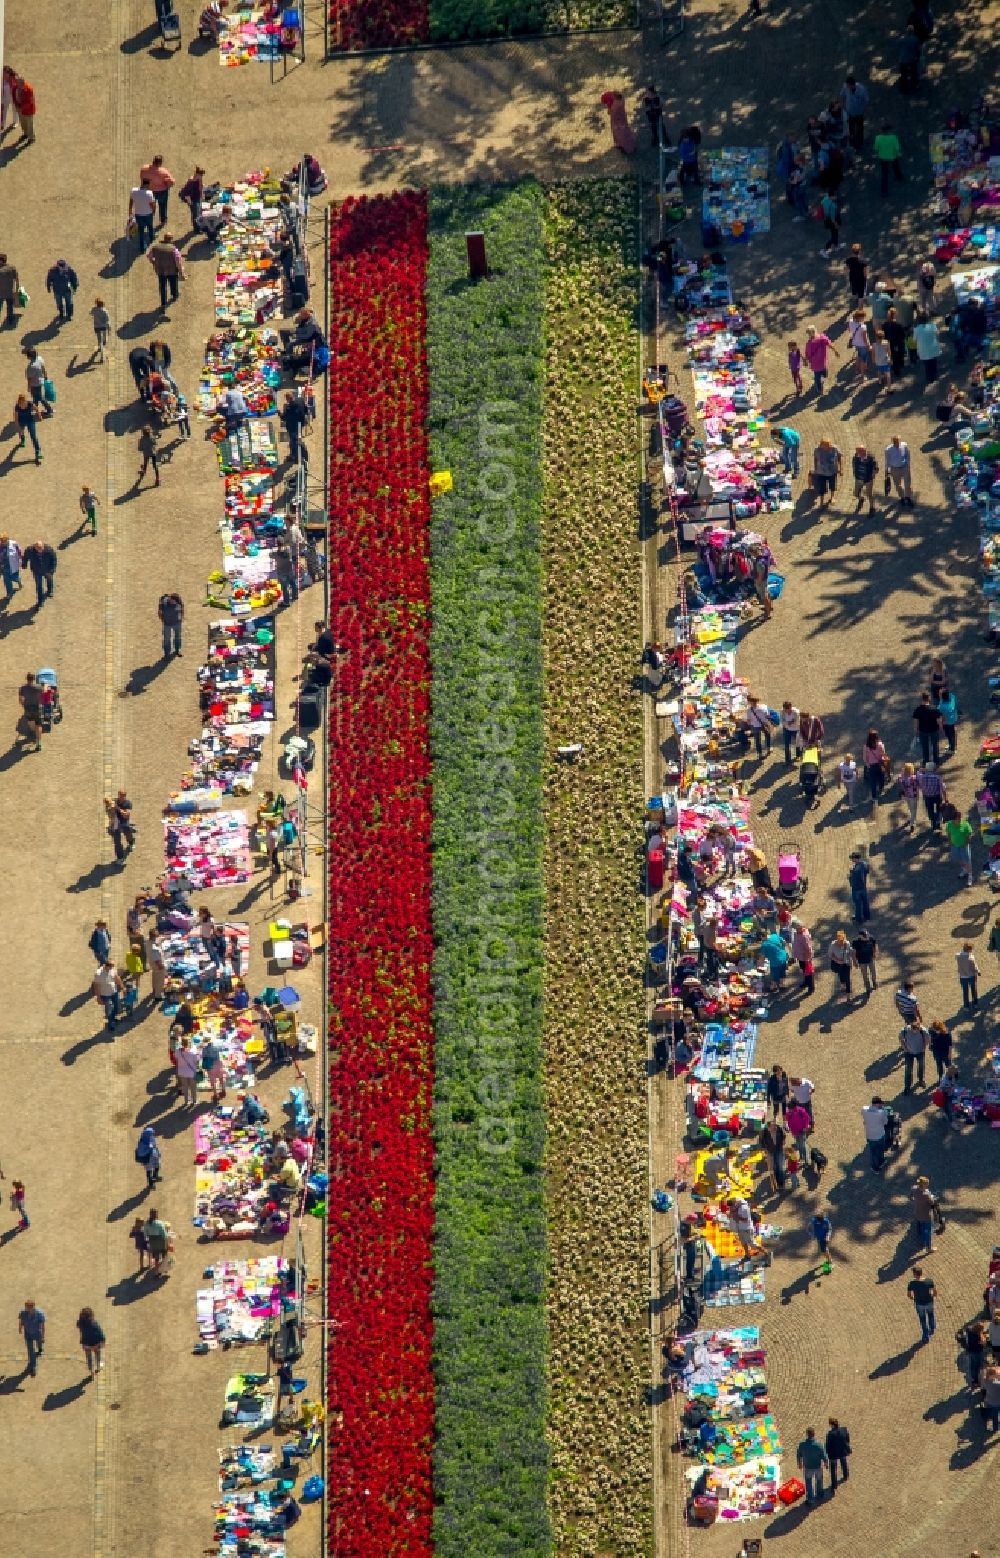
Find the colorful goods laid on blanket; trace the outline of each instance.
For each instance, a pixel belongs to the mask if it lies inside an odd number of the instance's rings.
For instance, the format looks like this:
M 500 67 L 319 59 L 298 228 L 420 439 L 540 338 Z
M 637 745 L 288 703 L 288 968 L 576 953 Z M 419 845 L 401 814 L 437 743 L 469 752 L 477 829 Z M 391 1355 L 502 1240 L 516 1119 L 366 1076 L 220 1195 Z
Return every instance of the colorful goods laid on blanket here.
M 197 1289 L 196 1318 L 202 1350 L 210 1350 L 219 1346 L 261 1342 L 273 1335 L 273 1322 L 281 1317 L 292 1269 L 288 1260 L 280 1256 L 272 1255 L 250 1260 L 217 1262 L 203 1274 L 213 1285 Z
M 767 148 L 725 147 L 702 152 L 701 165 L 704 186 L 703 195 L 702 236 L 706 247 L 713 247 L 722 239 L 746 242 L 756 234 L 770 232 L 768 157 Z
M 302 1089 L 292 1088 L 284 1110 L 294 1133 L 285 1150 L 280 1150 L 276 1139 L 264 1123 L 244 1124 L 245 1109 L 220 1107 L 197 1118 L 194 1123 L 196 1175 L 194 1225 L 207 1240 L 232 1240 L 288 1234 L 300 1190 L 305 1190 L 305 1209 L 318 1212 L 325 1206 L 326 1174 L 310 1171 L 313 1147 L 310 1109 Z
M 1000 126 L 980 125 L 947 129 L 930 137 L 930 154 L 934 186 L 933 213 L 936 219 L 943 220 L 951 231 L 960 228 L 970 228 L 983 209 L 1000 207 Z
M 235 8 L 221 14 L 219 33 L 219 63 L 226 67 L 237 67 L 253 61 L 268 63 L 295 52 L 301 41 L 301 13 L 298 8 L 286 6 L 279 0 L 241 0 Z
M 773 1514 L 779 1506 L 781 1441 L 778 1429 L 768 1410 L 768 1390 L 765 1369 L 766 1359 L 757 1327 L 696 1331 L 685 1339 L 685 1360 L 673 1370 L 683 1401 L 681 1409 L 681 1445 L 701 1463 L 686 1472 L 691 1519 L 700 1524 L 711 1524 L 717 1519 L 737 1521 Z

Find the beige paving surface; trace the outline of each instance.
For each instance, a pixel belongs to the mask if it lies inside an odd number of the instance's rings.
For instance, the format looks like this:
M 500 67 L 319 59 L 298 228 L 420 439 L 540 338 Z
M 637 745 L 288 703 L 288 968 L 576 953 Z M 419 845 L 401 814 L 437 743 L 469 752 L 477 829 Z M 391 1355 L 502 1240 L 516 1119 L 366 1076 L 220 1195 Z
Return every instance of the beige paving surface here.
M 211 453 L 197 438 L 168 465 L 162 489 L 122 502 L 135 469 L 126 350 L 156 324 L 154 281 L 144 262 L 104 274 L 138 165 L 159 150 L 180 179 L 198 162 L 224 181 L 264 162 L 287 167 L 305 147 L 322 155 L 336 194 L 419 179 L 603 173 L 618 167 L 597 99 L 609 84 L 633 94 L 651 73 L 664 91 L 670 128 L 698 116 L 709 138 L 774 141 L 786 115 L 797 125 L 847 67 L 887 56 L 881 4 L 785 7 L 748 35 L 729 10 L 698 5 L 682 40 L 662 56 L 655 38 L 627 34 L 323 65 L 318 58 L 320 13 L 310 13 L 309 62 L 272 87 L 264 66 L 227 71 L 190 41 L 197 6 L 183 7 L 184 47 L 162 53 L 146 5 L 65 9 L 11 0 L 6 56 L 32 79 L 40 103 L 35 147 L 0 151 L 1 233 L 33 299 L 16 332 L 0 332 L 0 405 L 9 408 L 21 383 L 20 338 L 37 338 L 60 393 L 56 420 L 42 426 L 43 467 L 7 457 L 0 464 L 4 524 L 20 539 L 62 541 L 56 598 L 40 612 L 0 612 L 0 706 L 9 722 L 0 757 L 8 873 L 0 910 L 11 967 L 0 1013 L 1 1162 L 28 1183 L 33 1229 L 0 1247 L 0 1436 L 10 1548 L 44 1558 L 148 1552 L 167 1558 L 208 1547 L 223 1357 L 191 1358 L 194 1289 L 204 1253 L 185 1236 L 171 1282 L 134 1304 L 120 1282 L 132 1263 L 125 1216 L 137 1188 L 132 1152 L 137 1117 L 163 1119 L 164 1031 L 157 1019 L 105 1045 L 86 1000 L 89 926 L 103 911 L 120 934 L 127 895 L 153 878 L 161 859 L 157 809 L 179 772 L 194 723 L 193 674 L 203 576 L 215 563 L 219 486 Z M 949 1330 L 972 1310 L 993 1210 L 986 1157 L 965 1140 L 938 1141 L 915 1105 L 903 1162 L 878 1188 L 858 1171 L 857 1094 L 895 1035 L 885 996 L 825 1028 L 790 1015 L 765 1041 L 765 1055 L 806 1067 L 820 1085 L 830 1193 L 846 1266 L 822 1289 L 779 1296 L 801 1274 L 804 1210 L 781 1214 L 791 1230 L 772 1277 L 764 1325 L 773 1335 L 775 1404 L 788 1444 L 811 1417 L 840 1409 L 858 1444 L 851 1493 L 807 1523 L 772 1531 L 787 1551 L 920 1553 L 993 1540 L 981 1519 L 989 1460 L 968 1433 Z M 936 642 L 962 663 L 963 744 L 982 709 L 972 577 L 973 538 L 944 507 L 931 460 L 920 454 L 920 490 L 933 504 L 877 528 L 782 515 L 779 548 L 789 593 L 767 634 L 753 634 L 743 658 L 768 696 L 808 697 L 825 711 L 837 745 L 876 712 L 901 740 L 913 687 L 908 667 Z M 948 874 L 922 868 L 931 847 L 899 839 L 889 812 L 871 827 L 879 929 L 895 966 L 905 959 L 945 1015 L 954 1009 L 953 935 L 985 926 L 989 907 L 978 890 L 957 906 Z M 780 336 L 814 316 L 842 328 L 841 293 L 815 256 L 818 228 L 792 227 L 777 209 L 773 236 L 737 261 L 768 338 L 760 360 L 769 396 L 783 392 Z M 909 1345 L 914 1324 L 897 1292 L 909 1162 L 929 1167 L 955 1210 L 946 1243 L 940 1344 L 888 1373 L 884 1363 Z M 988 15 L 969 4 L 944 24 L 950 64 L 918 103 L 900 110 L 881 67 L 865 71 L 901 122 L 914 200 L 926 127 L 948 102 L 968 99 L 981 79 L 959 25 Z M 42 663 L 59 667 L 67 719 L 41 754 L 19 758 L 11 746 L 16 685 Z M 167 331 L 183 387 L 192 389 L 211 310 L 211 258 L 195 251 Z M 808 913 L 826 928 L 842 910 L 843 829 L 822 809 L 804 846 L 812 882 Z M 189 600 L 188 654 L 134 697 L 119 696 L 134 669 L 157 664 L 156 597 L 169 586 Z M 125 875 L 109 874 L 100 796 L 119 781 L 129 785 L 142 831 Z M 108 1368 L 99 1389 L 80 1390 L 73 1318 L 84 1301 L 95 1306 L 109 1331 Z M 185 1231 L 193 1190 L 189 1132 L 166 1134 L 162 1210 Z M 892 236 L 875 199 L 851 205 L 860 234 L 886 258 L 905 254 L 924 218 L 904 202 Z M 29 1292 L 49 1313 L 50 1343 L 37 1380 L 20 1382 L 16 1311 Z M 43 274 L 63 254 L 81 274 L 77 321 L 51 330 Z M 888 431 L 887 412 L 837 396 L 823 419 L 801 418 L 807 444 L 827 426 L 843 441 L 845 410 Z M 114 351 L 105 367 L 84 366 L 92 343 L 86 308 L 99 290 L 112 310 Z M 799 822 L 797 803 L 767 775 L 764 837 Z M 99 538 L 71 540 L 83 480 L 104 497 Z M 927 435 L 926 414 L 907 390 L 893 420 L 918 448 Z M 903 1426 L 912 1475 L 900 1479 L 892 1424 Z M 302 1522 L 292 1552 L 317 1551 L 319 1530 Z M 726 1553 L 730 1532 L 690 1543 Z M 291 673 L 288 630 L 281 635 L 285 695 Z M 249 904 L 258 947 L 266 904 Z M 687 1545 L 669 1512 L 662 1525 Z

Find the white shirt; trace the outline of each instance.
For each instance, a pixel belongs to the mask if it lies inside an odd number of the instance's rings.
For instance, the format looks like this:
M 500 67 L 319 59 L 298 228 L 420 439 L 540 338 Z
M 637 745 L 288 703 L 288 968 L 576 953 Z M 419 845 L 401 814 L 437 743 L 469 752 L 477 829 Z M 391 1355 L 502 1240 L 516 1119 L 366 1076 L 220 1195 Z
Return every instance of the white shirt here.
M 95 976 L 95 987 L 98 995 L 103 998 L 112 996 L 118 991 L 120 982 L 119 975 L 113 965 L 107 969 L 101 968 Z
M 136 216 L 151 216 L 156 208 L 156 204 L 153 192 L 140 186 L 132 189 L 130 197 L 133 211 Z
M 885 1136 L 886 1126 L 886 1114 L 884 1108 L 870 1105 L 861 1109 L 866 1139 L 870 1141 L 879 1141 Z
M 804 1107 L 808 1105 L 814 1092 L 814 1085 L 810 1079 L 802 1078 L 797 1084 L 790 1087 L 790 1092 L 797 1102 Z
M 907 444 L 901 440 L 898 446 L 890 442 L 885 449 L 885 459 L 887 468 L 901 469 L 908 466 L 910 462 L 910 452 Z
M 800 718 L 800 711 L 794 707 L 788 711 L 782 710 L 780 715 L 782 728 L 794 733 L 798 733 Z

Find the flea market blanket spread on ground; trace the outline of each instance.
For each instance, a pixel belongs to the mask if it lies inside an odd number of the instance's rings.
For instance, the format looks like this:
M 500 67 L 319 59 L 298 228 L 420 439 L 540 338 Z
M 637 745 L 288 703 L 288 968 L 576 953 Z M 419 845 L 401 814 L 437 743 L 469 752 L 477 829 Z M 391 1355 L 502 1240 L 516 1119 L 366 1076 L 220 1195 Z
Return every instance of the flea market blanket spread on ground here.
M 642 1223 L 646 1132 L 643 1088 L 629 1053 L 607 1054 L 606 1032 L 642 1029 L 639 990 L 617 977 L 621 950 L 638 934 L 639 914 L 627 859 L 609 892 L 604 838 L 626 830 L 640 800 L 641 711 L 628 695 L 637 568 L 626 526 L 605 526 L 598 516 L 635 506 L 636 189 L 625 183 L 544 187 L 531 183 L 345 201 L 331 221 L 330 539 L 331 628 L 343 650 L 330 744 L 330 1159 L 329 1378 L 344 1424 L 330 1440 L 327 1482 L 331 1547 L 343 1555 L 449 1555 L 638 1550 L 651 1540 L 652 1465 L 643 1394 L 649 1383 L 645 1312 L 635 1288 L 634 1228 Z M 556 754 L 579 722 L 594 757 L 568 793 Z M 562 628 L 567 621 L 605 646 L 599 696 Z M 492 271 L 478 287 L 468 286 L 465 232 L 483 230 Z M 595 1436 L 580 1400 L 601 1398 L 604 1432 Z M 581 845 L 576 804 L 582 796 L 596 836 Z M 584 1002 L 576 976 L 581 956 L 597 972 Z M 612 1150 L 600 1126 L 605 1107 L 622 1122 Z M 587 542 L 576 582 L 564 565 L 579 549 L 582 512 Z M 541 994 L 547 977 L 561 992 L 547 1021 Z M 543 665 L 558 696 L 545 701 Z M 484 1343 L 483 1304 L 493 1317 Z

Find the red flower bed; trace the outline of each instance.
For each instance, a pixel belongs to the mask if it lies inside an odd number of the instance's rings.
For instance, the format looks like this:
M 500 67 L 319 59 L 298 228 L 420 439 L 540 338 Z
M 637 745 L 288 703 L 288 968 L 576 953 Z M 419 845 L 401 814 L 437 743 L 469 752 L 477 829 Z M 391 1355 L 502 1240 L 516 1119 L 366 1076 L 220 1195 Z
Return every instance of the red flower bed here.
M 335 52 L 372 48 L 386 48 L 425 42 L 429 37 L 429 0 L 329 0 L 329 47 Z
M 433 1216 L 431 1113 L 432 1056 L 429 692 L 429 507 L 426 431 L 425 280 L 428 218 L 423 194 L 346 201 L 332 222 L 330 368 L 331 447 L 329 563 L 332 629 L 345 652 L 339 656 L 330 709 L 330 978 L 329 1405 L 343 1415 L 331 1428 L 328 1474 L 329 1552 L 336 1558 L 431 1554 L 432 1499 L 431 1247 Z

